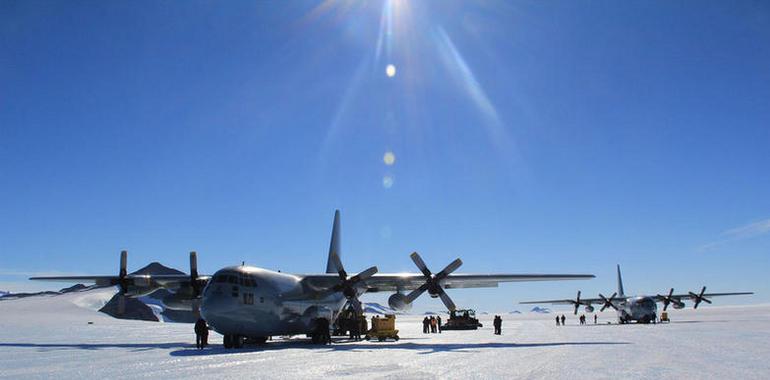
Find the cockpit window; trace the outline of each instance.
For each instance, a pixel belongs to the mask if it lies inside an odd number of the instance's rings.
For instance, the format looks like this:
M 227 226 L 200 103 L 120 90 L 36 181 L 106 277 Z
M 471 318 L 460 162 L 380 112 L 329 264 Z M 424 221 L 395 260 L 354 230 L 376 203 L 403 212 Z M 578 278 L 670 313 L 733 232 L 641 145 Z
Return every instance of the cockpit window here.
M 252 276 L 246 274 L 242 274 L 244 275 L 239 276 L 238 281 L 241 286 L 248 287 L 257 287 L 257 283 L 255 278 Z
M 218 274 L 214 276 L 212 282 L 219 283 L 228 283 L 245 287 L 258 287 L 256 278 L 252 275 L 239 273 L 235 274 L 226 274 Z

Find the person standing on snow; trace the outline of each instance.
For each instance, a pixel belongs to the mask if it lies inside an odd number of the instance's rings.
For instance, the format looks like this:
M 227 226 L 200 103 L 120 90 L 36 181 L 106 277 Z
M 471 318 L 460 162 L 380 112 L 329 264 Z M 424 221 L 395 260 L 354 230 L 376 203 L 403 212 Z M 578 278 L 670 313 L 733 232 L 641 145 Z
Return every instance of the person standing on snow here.
M 206 322 L 200 317 L 196 322 L 194 326 L 194 330 L 196 335 L 196 345 L 197 349 L 201 350 L 207 345 L 208 329 Z

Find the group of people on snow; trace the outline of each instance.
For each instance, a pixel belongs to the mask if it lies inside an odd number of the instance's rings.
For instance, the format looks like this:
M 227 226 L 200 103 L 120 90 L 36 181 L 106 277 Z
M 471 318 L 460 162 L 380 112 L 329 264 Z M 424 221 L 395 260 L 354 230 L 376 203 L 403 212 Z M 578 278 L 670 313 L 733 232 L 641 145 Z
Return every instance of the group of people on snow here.
M 494 334 L 497 335 L 501 335 L 502 318 L 498 315 L 495 315 L 493 320 Z
M 441 333 L 441 325 L 442 321 L 440 316 L 429 316 L 431 317 L 426 316 L 423 320 L 423 333 L 427 334 L 428 333 Z
M 561 316 L 557 315 L 555 318 L 557 327 L 558 326 L 562 325 L 561 326 L 565 325 L 566 321 L 566 317 L 562 314 Z M 580 325 L 584 325 L 587 324 L 587 318 L 585 314 L 581 314 L 579 318 L 578 317 Z M 594 314 L 593 318 L 594 320 L 594 324 L 598 324 L 598 315 Z

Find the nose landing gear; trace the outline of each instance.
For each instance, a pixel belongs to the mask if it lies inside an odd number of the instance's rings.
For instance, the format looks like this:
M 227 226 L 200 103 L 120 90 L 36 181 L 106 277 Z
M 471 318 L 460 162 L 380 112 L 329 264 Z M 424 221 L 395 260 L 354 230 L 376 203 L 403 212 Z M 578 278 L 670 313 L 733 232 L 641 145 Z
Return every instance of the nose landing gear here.
M 225 336 L 224 334 L 223 342 L 224 348 L 228 349 L 235 348 L 242 348 L 243 346 L 244 339 L 242 336 L 236 335 L 232 335 L 226 334 Z

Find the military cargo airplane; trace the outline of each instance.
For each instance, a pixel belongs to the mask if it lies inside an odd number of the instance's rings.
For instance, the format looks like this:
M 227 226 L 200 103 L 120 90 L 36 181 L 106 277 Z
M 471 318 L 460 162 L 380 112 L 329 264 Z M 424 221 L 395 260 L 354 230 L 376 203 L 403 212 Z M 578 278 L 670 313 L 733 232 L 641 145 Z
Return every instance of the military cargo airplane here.
M 663 303 L 663 312 L 671 304 L 676 309 L 681 309 L 686 306 L 682 299 L 690 299 L 694 301 L 693 309 L 697 309 L 701 302 L 712 303 L 707 297 L 738 295 L 750 295 L 754 292 L 714 293 L 705 293 L 705 285 L 698 294 L 691 292 L 687 294 L 673 294 L 674 288 L 670 289 L 668 295 L 644 296 L 625 296 L 621 274 L 620 265 L 617 265 L 617 291 L 608 298 L 600 293 L 598 298 L 580 299 L 582 292 L 578 291 L 576 299 L 536 301 L 521 302 L 521 304 L 539 304 L 543 303 L 558 304 L 574 304 L 574 314 L 577 314 L 578 310 L 581 305 L 585 306 L 585 311 L 589 313 L 594 312 L 593 304 L 601 304 L 600 313 L 607 308 L 615 309 L 618 316 L 619 323 L 623 324 L 633 321 L 644 323 L 655 322 L 657 317 L 657 302 Z
M 127 273 L 127 252 L 122 251 L 119 276 L 89 276 L 35 277 L 31 280 L 66 281 L 87 281 L 102 285 L 118 286 L 121 304 L 125 302 L 125 297 L 136 297 L 149 294 L 162 287 L 175 292 L 164 300 L 168 307 L 194 310 L 199 306 L 201 315 L 213 329 L 223 335 L 225 348 L 241 347 L 245 340 L 263 343 L 269 336 L 308 334 L 317 343 L 323 334 L 318 327 L 333 323 L 348 303 L 360 312 L 361 304 L 358 297 L 365 293 L 394 292 L 388 299 L 389 306 L 395 310 L 408 310 L 417 297 L 426 292 L 432 297 L 439 297 L 449 310 L 455 310 L 455 305 L 444 289 L 495 287 L 502 282 L 569 280 L 589 279 L 596 276 L 585 274 L 452 274 L 463 264 L 459 257 L 437 273 L 431 272 L 417 252 L 412 253 L 411 258 L 422 273 L 379 274 L 375 265 L 350 277 L 340 261 L 340 214 L 338 209 L 335 213 L 326 269 L 324 274 L 288 274 L 246 265 L 225 267 L 210 276 L 198 275 L 196 252 L 190 252 L 190 275 L 136 275 Z

